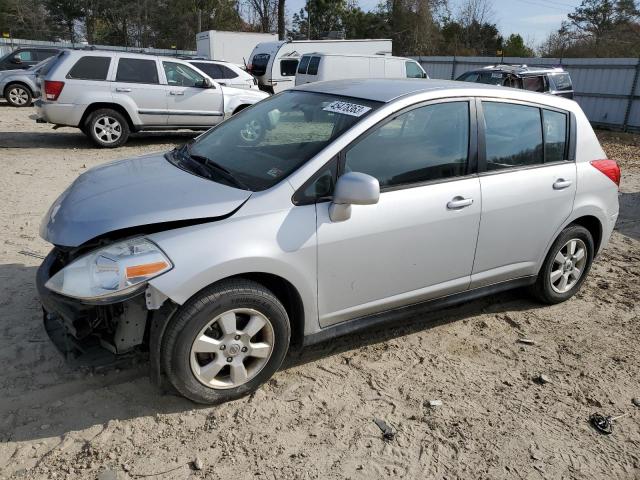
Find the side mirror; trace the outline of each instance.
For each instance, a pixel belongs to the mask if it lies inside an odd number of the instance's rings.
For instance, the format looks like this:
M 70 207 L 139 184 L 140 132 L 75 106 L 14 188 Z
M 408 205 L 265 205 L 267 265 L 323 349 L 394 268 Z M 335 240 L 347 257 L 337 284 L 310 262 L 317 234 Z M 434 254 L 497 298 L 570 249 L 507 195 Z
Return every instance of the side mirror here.
M 344 221 L 350 218 L 351 214 L 351 205 L 368 205 L 375 204 L 379 201 L 380 191 L 379 183 L 377 179 L 367 174 L 356 172 L 349 172 L 341 176 L 338 180 L 335 187 L 332 202 L 329 208 L 329 217 L 334 222 Z
M 213 88 L 214 86 L 213 82 L 208 78 L 206 76 L 203 81 L 203 88 Z
M 22 59 L 18 56 L 20 55 L 16 55 L 11 58 L 11 63 L 18 64 L 22 64 Z

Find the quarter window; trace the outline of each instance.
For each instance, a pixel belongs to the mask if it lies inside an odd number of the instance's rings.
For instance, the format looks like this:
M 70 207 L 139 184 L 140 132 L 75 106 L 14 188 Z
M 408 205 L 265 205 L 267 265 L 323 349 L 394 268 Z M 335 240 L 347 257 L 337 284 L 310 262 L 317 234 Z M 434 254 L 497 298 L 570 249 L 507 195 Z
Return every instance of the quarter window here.
M 137 83 L 150 84 L 159 84 L 158 78 L 157 65 L 155 60 L 128 58 L 120 58 L 118 64 L 116 79 L 117 82 Z
M 567 115 L 560 112 L 542 109 L 543 119 L 545 146 L 544 148 L 545 162 L 553 162 L 566 160 L 567 132 Z
M 515 104 L 491 102 L 482 102 L 484 114 L 487 170 L 496 170 L 513 167 L 539 164 L 543 164 L 542 131 L 540 113 L 540 108 Z
M 194 70 L 182 64 L 170 62 L 163 62 L 163 66 L 167 80 L 168 85 L 174 86 L 191 87 L 201 87 L 204 83 L 204 78 Z
M 298 65 L 298 59 L 287 59 L 285 60 L 281 60 L 280 64 L 281 74 L 283 76 L 294 76 L 296 72 Z
M 79 59 L 74 65 L 66 76 L 67 78 L 72 79 L 95 80 L 106 80 L 108 73 L 111 60 L 110 57 L 92 56 L 86 56 Z
M 448 102 L 419 107 L 403 114 L 377 128 L 358 143 L 347 151 L 345 161 L 345 171 L 362 172 L 373 176 L 378 179 L 382 188 L 449 178 L 465 175 L 467 170 L 469 142 L 469 102 Z

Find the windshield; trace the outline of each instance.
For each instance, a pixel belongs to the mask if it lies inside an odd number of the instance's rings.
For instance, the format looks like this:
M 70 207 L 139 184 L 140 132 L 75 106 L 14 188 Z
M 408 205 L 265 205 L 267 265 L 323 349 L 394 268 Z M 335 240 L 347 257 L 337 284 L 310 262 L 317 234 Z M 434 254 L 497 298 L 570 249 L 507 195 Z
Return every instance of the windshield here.
M 188 148 L 187 155 L 203 164 L 211 173 L 211 177 L 201 174 L 201 168 L 185 168 L 186 162 L 180 166 L 193 173 L 240 188 L 245 187 L 253 192 L 269 188 L 285 178 L 318 153 L 336 138 L 379 106 L 379 102 L 300 91 L 288 91 L 262 101 L 227 120 L 196 139 Z M 184 157 L 184 149 L 180 155 Z

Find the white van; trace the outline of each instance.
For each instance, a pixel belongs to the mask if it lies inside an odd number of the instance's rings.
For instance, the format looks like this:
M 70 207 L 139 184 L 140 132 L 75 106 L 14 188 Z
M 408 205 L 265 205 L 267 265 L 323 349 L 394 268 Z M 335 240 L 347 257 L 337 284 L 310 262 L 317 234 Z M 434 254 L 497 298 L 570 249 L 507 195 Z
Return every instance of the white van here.
M 250 57 L 247 69 L 258 81 L 259 88 L 270 93 L 276 93 L 293 87 L 299 60 L 303 55 L 315 52 L 369 55 L 391 55 L 392 49 L 392 40 L 386 39 L 373 40 L 369 39 L 361 39 L 359 40 L 312 40 L 265 42 L 257 44 Z
M 409 58 L 401 57 L 374 55 L 335 54 L 324 53 L 314 53 L 301 56 L 295 80 L 295 86 L 319 81 L 345 79 L 364 78 L 428 78 L 427 74 L 418 62 Z

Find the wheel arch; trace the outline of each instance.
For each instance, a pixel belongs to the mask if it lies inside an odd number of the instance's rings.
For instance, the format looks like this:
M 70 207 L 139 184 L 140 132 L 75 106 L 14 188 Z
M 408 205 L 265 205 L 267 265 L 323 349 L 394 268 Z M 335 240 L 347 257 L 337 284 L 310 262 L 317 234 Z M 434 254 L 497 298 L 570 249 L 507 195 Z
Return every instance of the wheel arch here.
M 594 253 L 598 253 L 602 242 L 603 230 L 603 226 L 599 219 L 592 215 L 585 215 L 577 218 L 571 221 L 570 225 L 579 225 L 587 229 L 591 234 L 594 241 Z
M 28 84 L 24 82 L 19 80 L 14 80 L 16 81 L 9 81 L 6 86 L 3 92 L 3 94 L 6 99 L 6 94 L 11 86 L 15 85 L 19 85 L 27 89 L 30 93 L 33 98 L 34 93 L 32 88 Z
M 234 109 L 232 115 L 234 115 L 247 108 L 251 105 L 249 104 L 241 104 Z
M 127 121 L 130 131 L 136 131 L 136 128 L 129 113 L 126 108 L 121 105 L 115 103 L 103 102 L 94 102 L 87 106 L 84 112 L 80 121 L 79 125 L 83 126 L 90 114 L 97 110 L 105 108 L 112 109 L 123 115 Z

